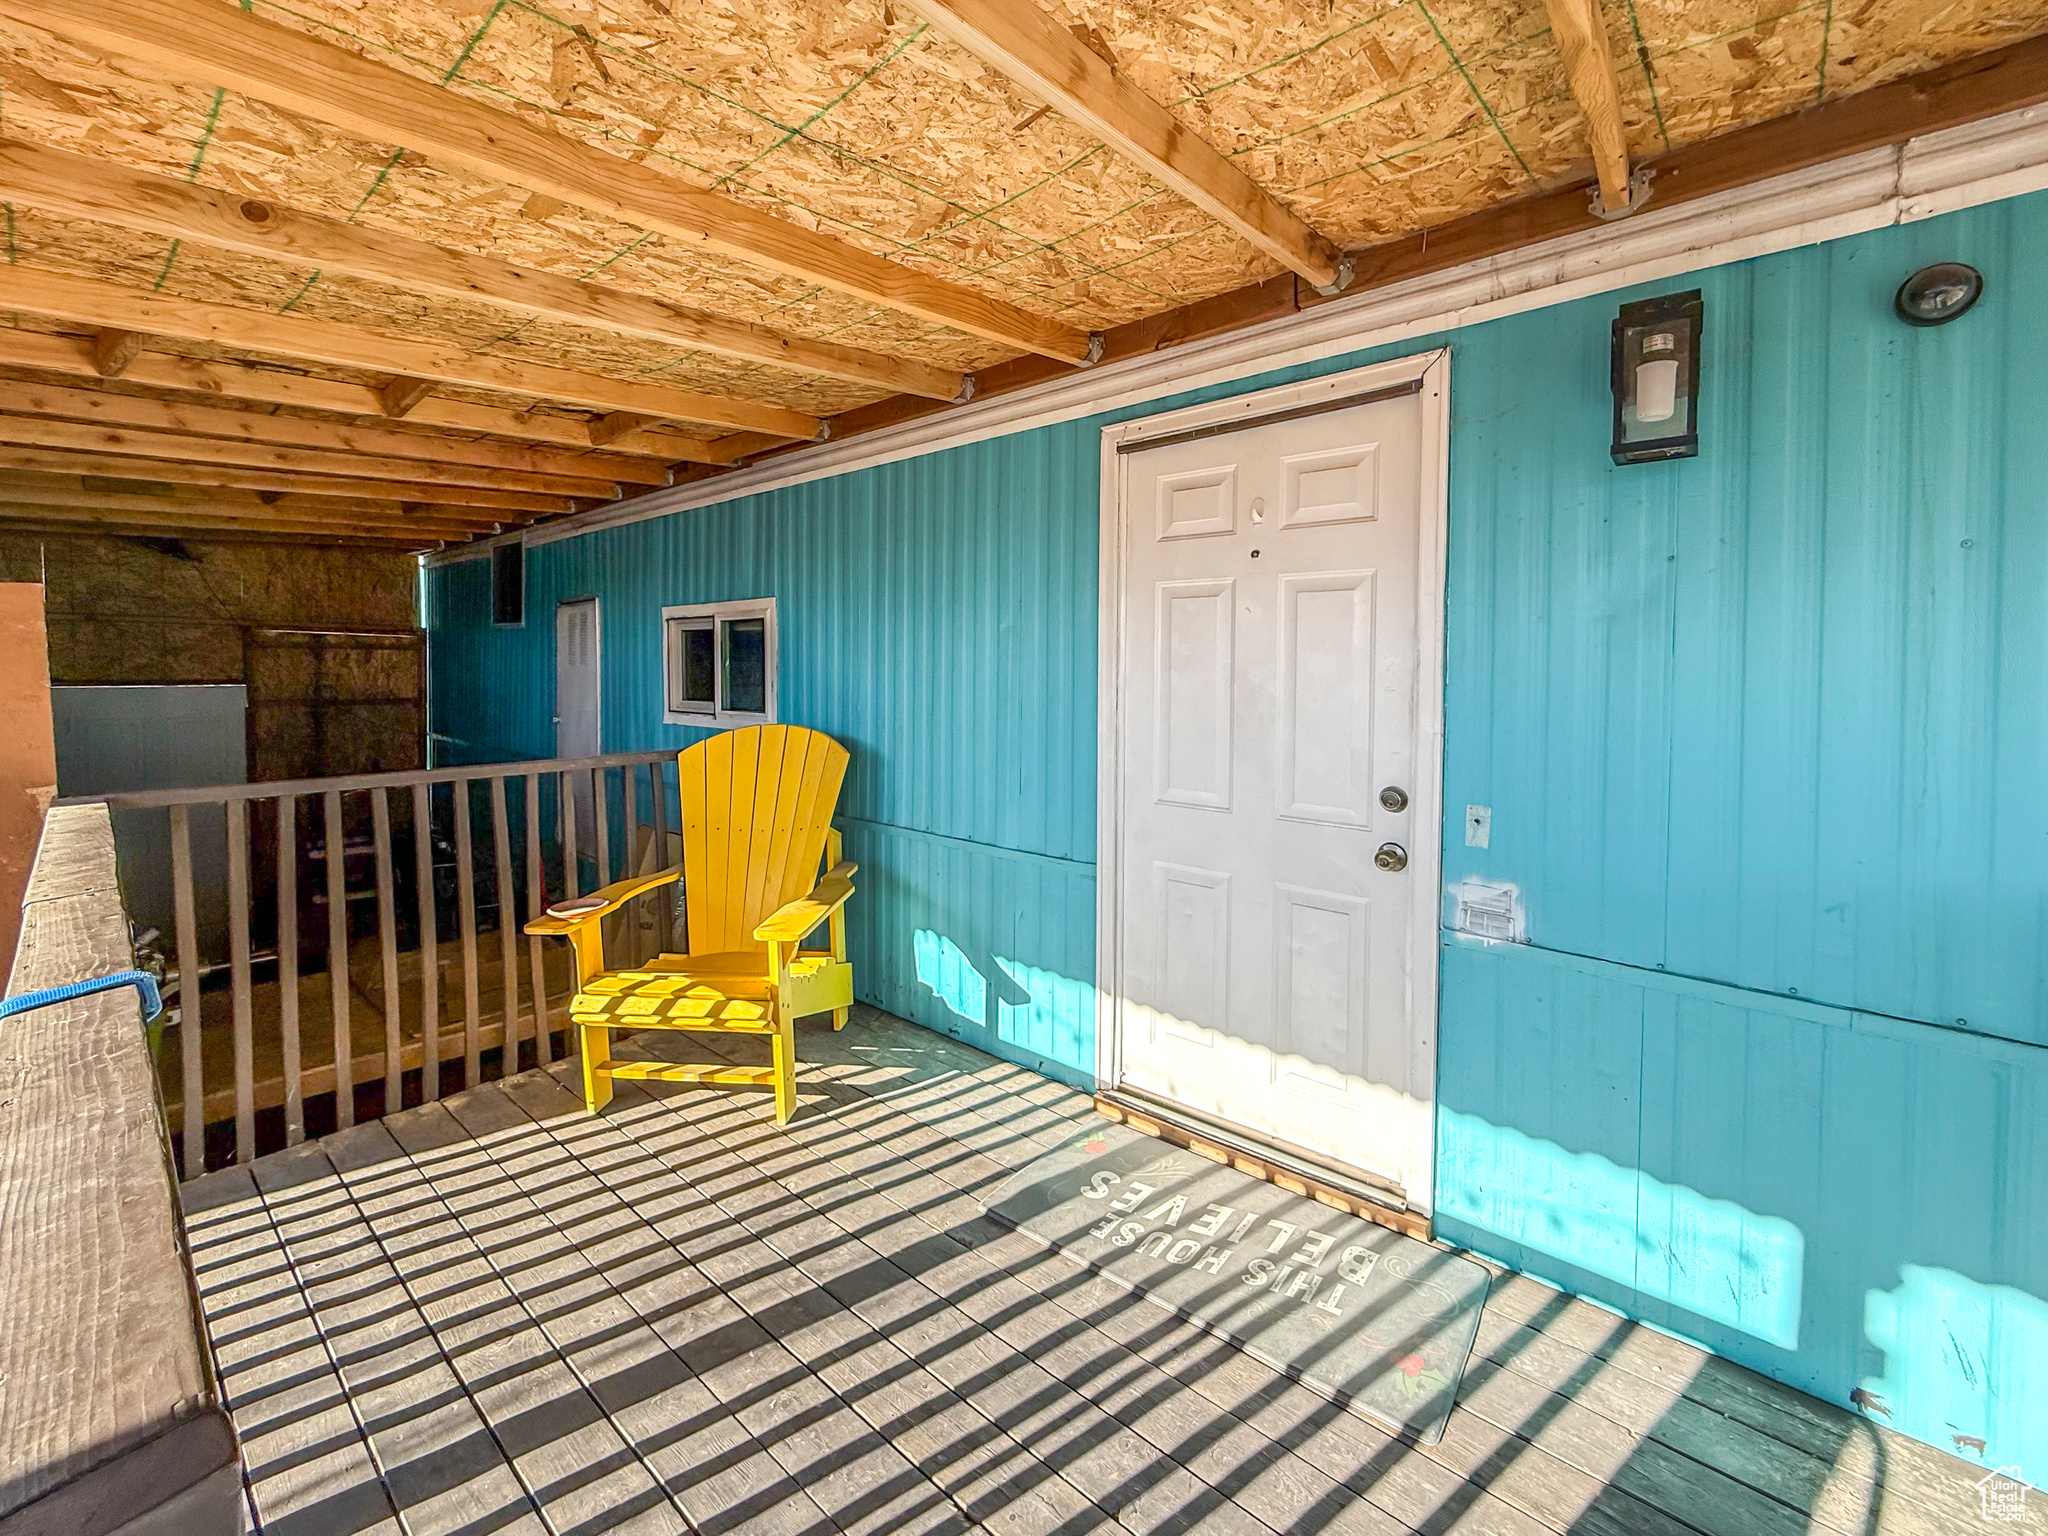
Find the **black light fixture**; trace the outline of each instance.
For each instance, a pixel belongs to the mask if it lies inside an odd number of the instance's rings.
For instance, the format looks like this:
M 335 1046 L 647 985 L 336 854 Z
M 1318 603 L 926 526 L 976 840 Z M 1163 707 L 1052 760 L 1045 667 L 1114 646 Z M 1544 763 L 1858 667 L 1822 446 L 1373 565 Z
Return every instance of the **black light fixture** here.
M 1907 324 L 1919 327 L 1938 326 L 1958 318 L 1975 304 L 1983 292 L 1983 278 L 1977 270 L 1963 263 L 1943 262 L 1924 267 L 1909 275 L 1895 295 L 1895 311 Z
M 1698 402 L 1703 303 L 1699 290 L 1623 305 L 1612 327 L 1613 440 L 1610 453 L 1617 466 L 1695 456 L 1698 452 Z

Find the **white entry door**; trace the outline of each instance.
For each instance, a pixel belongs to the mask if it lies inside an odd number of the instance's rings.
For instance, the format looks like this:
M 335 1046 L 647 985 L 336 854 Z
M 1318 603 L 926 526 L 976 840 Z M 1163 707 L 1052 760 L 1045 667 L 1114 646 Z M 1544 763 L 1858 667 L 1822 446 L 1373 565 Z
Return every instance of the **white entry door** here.
M 1434 705 L 1419 692 L 1434 677 L 1440 568 L 1434 500 L 1441 378 L 1416 365 L 1393 387 L 1290 389 L 1281 408 L 1161 433 L 1188 412 L 1147 425 L 1119 446 L 1121 569 L 1114 1005 L 1117 1084 L 1182 1106 L 1277 1147 L 1393 1187 L 1425 1210 L 1430 1162 L 1438 828 Z

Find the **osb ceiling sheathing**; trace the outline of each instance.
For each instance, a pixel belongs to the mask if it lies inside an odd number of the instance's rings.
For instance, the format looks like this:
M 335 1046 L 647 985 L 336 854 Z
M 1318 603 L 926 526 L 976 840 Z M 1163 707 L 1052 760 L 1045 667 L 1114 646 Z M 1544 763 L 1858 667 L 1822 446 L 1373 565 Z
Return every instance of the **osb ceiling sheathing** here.
M 1084 329 L 1106 328 L 1241 286 L 1281 270 L 1267 258 L 888 0 L 692 4 L 682 0 L 293 0 L 253 0 L 262 15 L 924 271 Z M 1341 246 L 1380 241 L 1588 176 L 1584 128 L 1539 0 L 1058 0 L 1047 8 L 1110 52 L 1127 77 Z M 651 295 L 799 334 L 972 370 L 1013 355 L 1008 349 L 452 169 L 396 145 L 367 143 L 230 92 L 152 78 L 146 69 L 9 22 L 0 26 L 0 133 Z M 2046 0 L 1605 0 L 1632 156 L 1644 157 L 2048 30 Z M 160 292 L 451 341 L 468 348 L 790 406 L 823 416 L 878 398 L 879 390 L 204 248 L 6 206 L 5 259 Z

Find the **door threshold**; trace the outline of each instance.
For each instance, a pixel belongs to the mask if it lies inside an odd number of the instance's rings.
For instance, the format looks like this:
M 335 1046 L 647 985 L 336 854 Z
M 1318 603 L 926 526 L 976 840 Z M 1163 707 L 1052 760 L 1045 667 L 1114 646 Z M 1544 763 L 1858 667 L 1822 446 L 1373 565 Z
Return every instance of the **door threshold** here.
M 1375 1188 L 1330 1168 L 1223 1127 L 1194 1112 L 1127 1090 L 1101 1090 L 1094 1095 L 1094 1107 L 1105 1117 L 1324 1204 L 1423 1241 L 1433 1241 L 1430 1217 L 1407 1206 L 1400 1192 Z

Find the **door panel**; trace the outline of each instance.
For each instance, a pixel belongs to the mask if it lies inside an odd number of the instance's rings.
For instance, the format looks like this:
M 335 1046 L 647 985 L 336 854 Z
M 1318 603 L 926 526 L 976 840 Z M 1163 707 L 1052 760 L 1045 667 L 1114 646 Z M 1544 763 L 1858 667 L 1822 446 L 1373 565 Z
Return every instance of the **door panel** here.
M 1435 910 L 1436 893 L 1373 863 L 1378 845 L 1436 836 L 1379 801 L 1385 787 L 1413 795 L 1419 650 L 1416 598 L 1421 556 L 1422 405 L 1410 395 L 1132 451 L 1124 455 L 1118 753 L 1117 935 L 1112 977 L 1119 1082 L 1380 1181 L 1398 1183 L 1427 1129 L 1428 1068 L 1409 1009 L 1412 923 Z
M 1233 746 L 1233 709 L 1235 601 L 1232 580 L 1161 583 L 1154 597 L 1159 626 L 1155 644 L 1156 699 L 1154 760 L 1159 774 L 1157 798 L 1160 802 L 1213 809 L 1229 808 Z
M 1369 824 L 1375 788 L 1372 779 L 1375 571 L 1357 571 L 1280 577 L 1280 771 L 1282 816 L 1356 826 Z

